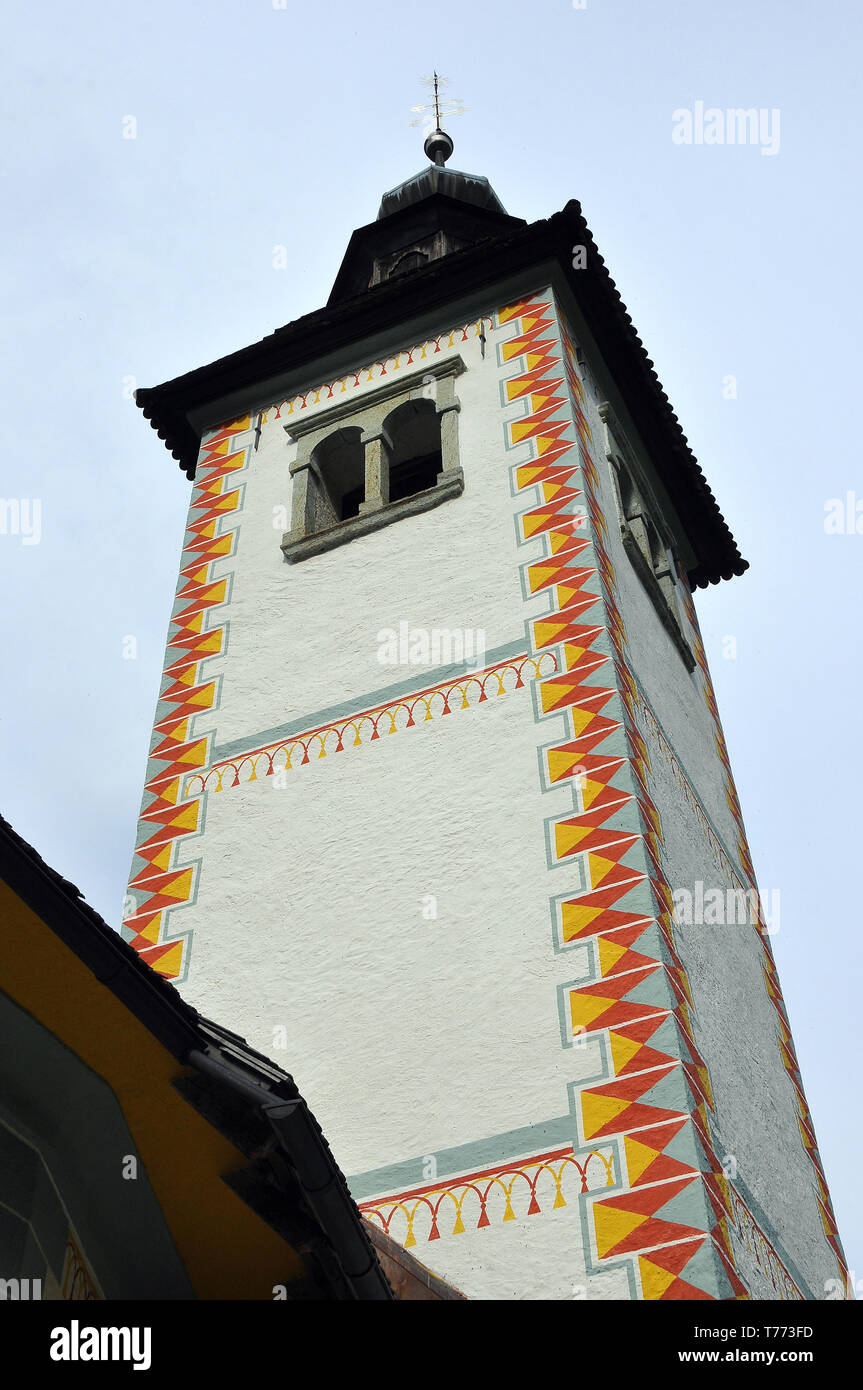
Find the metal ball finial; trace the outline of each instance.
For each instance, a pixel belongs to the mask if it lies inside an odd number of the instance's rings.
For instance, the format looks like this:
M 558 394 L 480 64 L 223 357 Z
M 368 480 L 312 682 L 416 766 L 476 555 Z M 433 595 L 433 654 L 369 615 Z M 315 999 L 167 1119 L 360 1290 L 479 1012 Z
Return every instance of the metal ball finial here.
M 426 139 L 424 143 L 424 151 L 428 158 L 437 166 L 443 167 L 453 152 L 454 144 L 450 136 L 437 127 Z

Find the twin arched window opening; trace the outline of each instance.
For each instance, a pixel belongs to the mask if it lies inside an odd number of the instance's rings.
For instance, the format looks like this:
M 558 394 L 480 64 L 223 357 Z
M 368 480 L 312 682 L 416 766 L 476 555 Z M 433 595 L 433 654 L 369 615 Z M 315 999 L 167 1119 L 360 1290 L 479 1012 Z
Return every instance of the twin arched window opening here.
M 371 447 L 378 450 L 380 467 L 380 496 L 384 504 L 401 500 L 435 487 L 442 468 L 441 418 L 432 399 L 406 400 L 391 411 L 384 421 L 379 434 L 370 438 L 359 425 L 337 428 L 317 445 L 311 455 L 312 469 L 320 496 L 315 507 L 315 529 L 319 530 L 358 515 L 372 499 L 366 497 L 367 476 L 367 450 Z
M 459 461 L 458 430 L 459 401 L 455 393 L 455 380 L 466 370 L 460 354 L 439 355 L 423 350 L 413 372 L 403 372 L 362 395 L 291 420 L 284 428 L 297 453 L 288 467 L 292 481 L 291 530 L 283 534 L 281 548 L 286 560 L 292 564 L 436 507 L 464 492 L 464 474 Z

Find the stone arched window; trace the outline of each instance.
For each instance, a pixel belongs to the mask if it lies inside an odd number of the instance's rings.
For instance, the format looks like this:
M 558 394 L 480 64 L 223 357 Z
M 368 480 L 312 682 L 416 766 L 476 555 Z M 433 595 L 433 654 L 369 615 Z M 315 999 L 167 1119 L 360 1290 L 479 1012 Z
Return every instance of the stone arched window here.
M 641 510 L 640 498 L 629 470 L 620 458 L 616 458 L 612 454 L 611 459 L 616 477 L 622 518 L 628 521 L 640 514 Z
M 636 483 L 628 466 L 621 458 L 612 456 L 611 460 L 617 483 L 621 517 L 622 531 L 625 543 L 630 540 L 637 546 L 644 560 L 658 580 L 670 576 L 672 543 L 671 538 L 664 538 L 660 531 L 659 514 L 651 503 L 646 500 L 644 488 Z
M 358 514 L 364 493 L 365 452 L 360 428 L 348 426 L 336 429 L 315 446 L 310 458 L 310 469 L 312 476 L 312 519 L 314 530 L 320 531 Z
M 394 502 L 436 486 L 437 478 L 442 469 L 441 418 L 434 400 L 424 397 L 419 399 L 410 399 L 397 406 L 384 420 L 383 427 L 388 439 L 389 502 Z
M 293 482 L 291 528 L 283 537 L 281 547 L 287 561 L 294 562 L 435 506 L 462 493 L 465 479 L 459 460 L 457 421 L 460 405 L 454 390 L 455 380 L 465 367 L 460 355 L 428 363 L 423 370 L 401 374 L 390 383 L 326 410 L 310 411 L 307 417 L 285 426 L 290 442 L 296 445 L 296 456 L 289 469 Z
M 605 429 L 606 455 L 610 464 L 616 488 L 623 545 L 662 622 L 678 649 L 688 669 L 692 671 L 695 666 L 694 656 L 683 634 L 678 606 L 678 564 L 674 539 L 647 480 L 646 473 L 637 460 L 630 444 L 609 405 L 604 402 L 598 410 Z

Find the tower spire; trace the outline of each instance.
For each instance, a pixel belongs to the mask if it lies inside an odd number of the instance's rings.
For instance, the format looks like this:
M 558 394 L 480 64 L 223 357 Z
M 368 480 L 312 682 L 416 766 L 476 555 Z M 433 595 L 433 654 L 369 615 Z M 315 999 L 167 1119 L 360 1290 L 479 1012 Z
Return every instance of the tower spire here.
M 434 103 L 436 127 L 439 128 L 440 122 L 439 84 L 440 80 L 435 70 L 433 73 L 434 95 Z
M 431 162 L 439 167 L 444 167 L 454 148 L 454 144 L 451 138 L 441 127 L 442 117 L 446 115 L 460 115 L 467 109 L 460 98 L 442 102 L 440 89 L 448 85 L 447 79 L 434 72 L 431 77 L 424 78 L 423 82 L 430 90 L 432 97 L 431 103 L 412 107 L 416 118 L 409 124 L 429 126 L 431 116 L 434 123 L 424 142 L 424 151 Z

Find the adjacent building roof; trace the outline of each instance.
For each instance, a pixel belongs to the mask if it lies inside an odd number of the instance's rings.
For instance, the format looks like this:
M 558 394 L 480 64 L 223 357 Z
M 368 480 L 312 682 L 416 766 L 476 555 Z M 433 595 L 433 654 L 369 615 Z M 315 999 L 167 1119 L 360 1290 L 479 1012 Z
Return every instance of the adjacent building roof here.
M 273 1297 L 273 1283 L 285 1282 L 288 1298 L 389 1299 L 395 1297 L 374 1247 L 382 1238 L 363 1221 L 319 1127 L 291 1076 L 236 1035 L 201 1016 L 84 902 L 77 888 L 54 871 L 0 816 L 0 1000 L 9 1018 L 20 1020 L 20 1037 L 31 1040 L 14 1059 L 14 1086 L 4 1074 L 0 1112 L 15 1100 L 37 1118 L 48 1116 L 50 1162 L 63 1166 L 63 1132 L 102 1161 L 110 1149 L 111 1170 L 82 1173 L 78 1155 L 69 1166 L 71 1187 L 83 1182 L 88 1191 L 66 1191 L 67 1208 L 90 1211 L 93 1247 L 103 1252 L 92 1268 L 107 1297 Z M 459 1297 L 404 1252 L 389 1252 L 381 1250 L 401 1285 L 400 1297 Z M 120 1156 L 130 1141 L 146 1165 L 146 1182 L 120 1183 Z M 113 1189 L 121 1189 L 116 1213 L 110 1209 Z M 101 1184 L 94 1204 L 93 1183 Z

